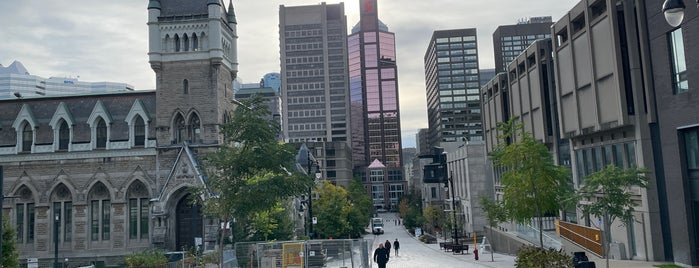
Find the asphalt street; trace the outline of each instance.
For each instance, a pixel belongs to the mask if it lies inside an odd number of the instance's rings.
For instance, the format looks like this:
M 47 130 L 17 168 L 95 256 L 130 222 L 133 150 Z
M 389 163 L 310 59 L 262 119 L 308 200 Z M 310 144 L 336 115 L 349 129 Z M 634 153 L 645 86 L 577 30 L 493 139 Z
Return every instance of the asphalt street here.
M 496 254 L 494 263 L 490 261 L 490 253 L 485 256 L 480 256 L 481 261 L 475 261 L 472 251 L 472 244 L 468 254 L 464 255 L 454 254 L 451 252 L 445 252 L 439 248 L 438 244 L 425 244 L 418 240 L 407 232 L 403 226 L 394 224 L 394 220 L 398 219 L 397 214 L 393 213 L 383 213 L 378 215 L 384 219 L 384 234 L 378 235 L 368 234 L 365 238 L 371 241 L 373 240 L 370 253 L 373 257 L 373 251 L 377 248 L 379 243 L 383 243 L 387 240 L 393 243 L 397 238 L 400 243 L 399 255 L 395 256 L 395 250 L 391 247 L 391 255 L 386 268 L 428 268 L 437 267 L 441 268 L 460 267 L 487 268 L 514 267 L 514 257 L 505 255 Z M 372 260 L 372 267 L 378 267 L 378 265 Z

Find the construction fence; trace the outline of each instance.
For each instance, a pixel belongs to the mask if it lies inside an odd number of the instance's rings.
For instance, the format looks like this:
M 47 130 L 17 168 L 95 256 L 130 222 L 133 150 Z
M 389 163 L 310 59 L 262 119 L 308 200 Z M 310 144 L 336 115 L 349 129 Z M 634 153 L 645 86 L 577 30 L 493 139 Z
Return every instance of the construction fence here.
M 288 241 L 280 242 L 261 242 L 235 243 L 235 256 L 237 267 L 244 268 L 306 268 L 327 267 L 360 268 L 370 268 L 369 244 L 368 240 L 358 239 L 353 240 L 347 239 L 335 239 L 329 240 Z

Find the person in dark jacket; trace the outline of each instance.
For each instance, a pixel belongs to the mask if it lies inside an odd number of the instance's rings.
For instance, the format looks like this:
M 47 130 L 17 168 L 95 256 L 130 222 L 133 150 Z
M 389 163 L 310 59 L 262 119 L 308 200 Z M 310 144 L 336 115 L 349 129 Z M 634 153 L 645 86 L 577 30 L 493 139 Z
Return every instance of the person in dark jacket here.
M 389 240 L 386 240 L 384 244 L 384 246 L 387 250 L 389 255 L 390 255 L 391 243 Z
M 384 246 L 384 244 L 380 243 L 378 248 L 375 250 L 373 258 L 375 263 L 377 263 L 379 268 L 386 268 L 386 263 L 388 262 L 390 255 L 390 250 L 386 249 Z
M 393 243 L 393 247 L 395 251 L 395 256 L 398 256 L 399 252 L 400 243 L 399 242 L 397 238 L 396 238 L 394 242 Z

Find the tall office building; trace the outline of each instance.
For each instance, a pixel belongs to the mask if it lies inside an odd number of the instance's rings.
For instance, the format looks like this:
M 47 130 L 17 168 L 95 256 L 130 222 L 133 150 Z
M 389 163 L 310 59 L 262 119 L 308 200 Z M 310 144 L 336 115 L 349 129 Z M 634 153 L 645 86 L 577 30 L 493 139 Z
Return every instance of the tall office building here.
M 536 40 L 550 37 L 552 21 L 551 15 L 541 17 L 532 17 L 526 20 L 521 21 L 517 24 L 513 25 L 503 25 L 498 27 L 493 34 L 493 41 L 496 73 L 505 71 L 509 63 L 513 60 L 525 49 Z
M 479 141 L 483 140 L 481 117 L 479 74 L 476 28 L 444 30 L 434 32 L 431 39 L 424 57 L 429 131 L 428 140 L 430 148 L 442 142 L 469 141 Z
M 388 27 L 378 19 L 377 0 L 360 0 L 360 21 L 353 28 L 348 40 L 352 126 L 352 146 L 355 175 L 363 178 L 371 190 L 374 204 L 378 208 L 396 208 L 398 200 L 407 186 L 403 176 L 400 118 L 398 91 L 395 40 L 395 34 L 388 31 Z
M 316 5 L 288 7 L 281 4 L 279 12 L 281 68 L 282 77 L 281 83 L 284 136 L 291 142 L 322 141 L 340 141 L 349 143 L 349 98 L 347 68 L 347 26 L 343 3 L 337 4 L 322 4 Z
M 350 138 L 349 86 L 347 70 L 347 24 L 343 4 L 328 4 L 322 3 L 318 5 L 289 7 L 280 5 L 280 44 L 281 66 L 282 123 L 284 136 L 287 141 L 295 143 L 306 143 L 309 148 L 316 151 L 315 155 L 321 166 L 322 176 L 339 185 L 348 186 L 352 179 L 352 172 Z

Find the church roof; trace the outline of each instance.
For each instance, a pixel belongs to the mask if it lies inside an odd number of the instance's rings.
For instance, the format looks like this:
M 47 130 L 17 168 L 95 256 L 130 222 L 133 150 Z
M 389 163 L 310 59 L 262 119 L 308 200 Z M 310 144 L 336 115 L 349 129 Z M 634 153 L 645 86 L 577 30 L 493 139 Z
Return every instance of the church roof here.
M 208 2 L 212 0 L 159 0 L 161 8 L 161 16 L 191 15 L 202 14 L 208 14 Z M 216 1 L 221 1 L 219 0 L 213 0 Z
M 376 159 L 367 167 L 370 168 L 385 168 L 385 164 L 384 166 L 378 159 Z

